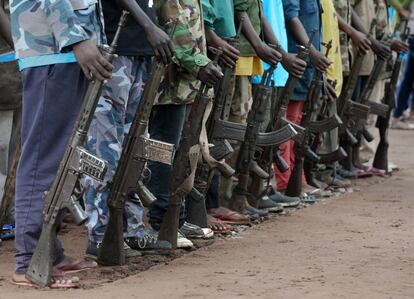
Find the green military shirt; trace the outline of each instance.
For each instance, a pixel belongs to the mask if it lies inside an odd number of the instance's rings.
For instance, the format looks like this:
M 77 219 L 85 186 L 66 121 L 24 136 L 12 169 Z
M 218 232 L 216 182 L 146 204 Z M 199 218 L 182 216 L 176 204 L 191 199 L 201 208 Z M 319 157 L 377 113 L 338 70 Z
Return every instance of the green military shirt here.
M 234 19 L 234 4 L 233 0 L 202 0 L 203 10 L 203 16 L 204 20 L 205 28 L 213 31 L 219 36 L 223 38 L 227 38 L 234 37 L 236 34 Z
M 234 0 L 234 10 L 237 11 L 246 12 L 248 15 L 255 31 L 260 35 L 261 31 L 261 0 Z M 244 57 L 257 56 L 253 48 L 249 42 L 243 34 L 240 37 L 240 44 L 239 48 L 240 52 L 240 56 Z
M 175 32 L 172 38 L 176 51 L 173 60 L 174 63 L 169 66 L 167 72 L 163 78 L 157 95 L 156 104 L 190 104 L 195 98 L 201 82 L 196 78 L 201 67 L 205 66 L 211 61 L 207 56 L 206 44 L 202 14 L 202 9 L 198 0 L 154 0 L 154 6 L 158 19 L 159 24 L 165 24 L 172 20 L 177 20 L 177 24 Z

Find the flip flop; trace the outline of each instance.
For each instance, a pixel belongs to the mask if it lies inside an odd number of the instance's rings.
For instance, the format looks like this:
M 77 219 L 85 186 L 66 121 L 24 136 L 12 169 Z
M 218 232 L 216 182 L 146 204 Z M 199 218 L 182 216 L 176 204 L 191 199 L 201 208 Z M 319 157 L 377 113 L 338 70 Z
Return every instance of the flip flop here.
M 57 275 L 53 275 L 51 284 L 49 287 L 53 289 L 62 289 L 75 288 L 79 287 L 79 278 L 77 277 L 66 277 L 59 274 Z M 20 286 L 36 288 L 40 288 L 41 287 L 37 285 L 31 281 L 30 281 L 25 278 L 24 280 L 20 281 L 16 280 L 13 276 L 10 280 L 10 283 L 17 286 Z
M 64 260 L 59 264 L 55 266 L 55 269 L 62 272 L 64 274 L 68 274 L 77 273 L 83 271 L 89 270 L 94 268 L 97 267 L 97 263 L 94 261 L 88 261 L 81 259 L 75 259 L 66 256 Z M 69 260 L 68 263 L 64 261 Z
M 231 232 L 231 226 L 225 223 L 219 219 L 214 217 L 210 215 L 208 215 L 208 226 L 214 233 L 215 234 L 227 234 Z
M 237 212 L 236 211 L 228 210 L 227 211 L 223 210 L 223 212 L 219 213 L 212 213 L 211 215 L 225 223 L 235 225 L 246 225 L 250 224 L 250 220 L 248 217 Z
M 383 169 L 381 169 L 373 168 L 372 171 L 373 174 L 380 177 L 386 177 L 386 171 Z
M 369 169 L 369 168 L 365 170 L 365 169 L 356 168 L 356 171 L 358 178 L 363 178 L 372 177 L 373 175 L 372 169 Z

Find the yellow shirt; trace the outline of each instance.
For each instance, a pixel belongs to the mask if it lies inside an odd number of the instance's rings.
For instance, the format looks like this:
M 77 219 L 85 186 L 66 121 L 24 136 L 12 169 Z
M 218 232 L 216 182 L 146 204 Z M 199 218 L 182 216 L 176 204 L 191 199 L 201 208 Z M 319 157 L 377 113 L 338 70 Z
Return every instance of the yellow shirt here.
M 263 67 L 260 58 L 256 56 L 252 56 L 248 57 L 239 57 L 236 64 L 236 76 L 245 76 L 262 75 L 263 73 Z
M 332 41 L 332 47 L 329 53 L 328 58 L 334 63 L 327 69 L 327 75 L 328 79 L 337 82 L 336 88 L 336 92 L 339 97 L 341 91 L 343 83 L 343 75 L 342 58 L 340 48 L 340 35 L 339 31 L 338 20 L 335 13 L 335 9 L 332 0 L 321 0 L 321 4 L 323 9 L 322 18 L 322 34 L 323 42 L 326 43 Z

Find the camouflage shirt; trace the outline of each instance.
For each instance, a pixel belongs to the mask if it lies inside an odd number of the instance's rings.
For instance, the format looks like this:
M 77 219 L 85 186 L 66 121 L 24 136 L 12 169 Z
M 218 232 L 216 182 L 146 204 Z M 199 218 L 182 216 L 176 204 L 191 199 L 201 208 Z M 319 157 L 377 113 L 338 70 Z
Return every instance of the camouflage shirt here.
M 158 18 L 159 24 L 165 24 L 172 20 L 177 20 L 177 24 L 175 32 L 172 39 L 175 45 L 176 52 L 173 59 L 174 63 L 169 66 L 160 86 L 156 101 L 157 104 L 189 104 L 195 99 L 201 82 L 196 78 L 201 67 L 205 66 L 211 61 L 207 56 L 206 44 L 202 16 L 202 9 L 199 0 L 154 0 L 154 6 Z
M 346 33 L 340 30 L 340 42 L 342 59 L 343 71 L 345 75 L 349 74 L 350 68 L 350 54 L 351 50 L 350 46 L 349 39 Z M 337 13 L 343 20 L 349 24 L 351 24 L 351 16 L 352 12 L 351 8 L 355 1 L 353 0 L 333 0 L 334 5 Z
M 11 24 L 13 37 L 17 58 L 30 60 L 29 66 L 36 66 L 64 62 L 73 62 L 74 55 L 68 55 L 71 49 L 70 45 L 89 39 L 95 39 L 100 42 L 104 40 L 101 34 L 103 28 L 98 0 L 10 0 Z M 43 63 L 34 65 L 34 60 L 39 61 L 39 56 Z

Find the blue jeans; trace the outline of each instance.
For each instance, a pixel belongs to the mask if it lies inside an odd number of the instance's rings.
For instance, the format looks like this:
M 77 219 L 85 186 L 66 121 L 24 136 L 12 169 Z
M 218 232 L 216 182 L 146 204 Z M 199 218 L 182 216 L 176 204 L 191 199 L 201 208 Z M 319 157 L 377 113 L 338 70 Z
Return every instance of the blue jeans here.
M 16 226 L 15 243 L 16 248 L 15 263 L 15 274 L 22 274 L 26 272 L 41 232 L 43 220 L 42 215 L 44 203 L 44 192 L 49 189 L 54 179 L 79 112 L 88 83 L 77 63 L 59 64 L 29 68 L 22 71 L 23 81 L 23 109 L 21 135 L 22 150 L 16 178 L 15 209 Z M 56 240 L 56 255 L 55 264 L 63 260 L 64 256 L 60 242 Z
M 414 79 L 414 35 L 411 35 L 409 41 L 409 51 L 407 55 L 407 59 L 404 72 L 403 78 L 398 89 L 396 107 L 393 113 L 394 117 L 398 118 L 402 116 L 403 112 L 409 107 L 409 99 L 413 89 Z
M 177 148 L 179 144 L 183 127 L 186 117 L 186 105 L 159 105 L 153 107 L 149 127 L 149 133 L 151 138 L 162 141 L 174 144 Z M 170 195 L 170 184 L 169 184 L 172 168 L 172 166 L 157 162 L 149 161 L 148 166 L 151 172 L 151 179 L 147 186 L 149 189 L 157 199 L 150 208 L 149 213 L 149 223 L 155 230 L 159 230 L 168 206 Z M 180 218 L 182 224 L 184 218 L 183 209 Z

